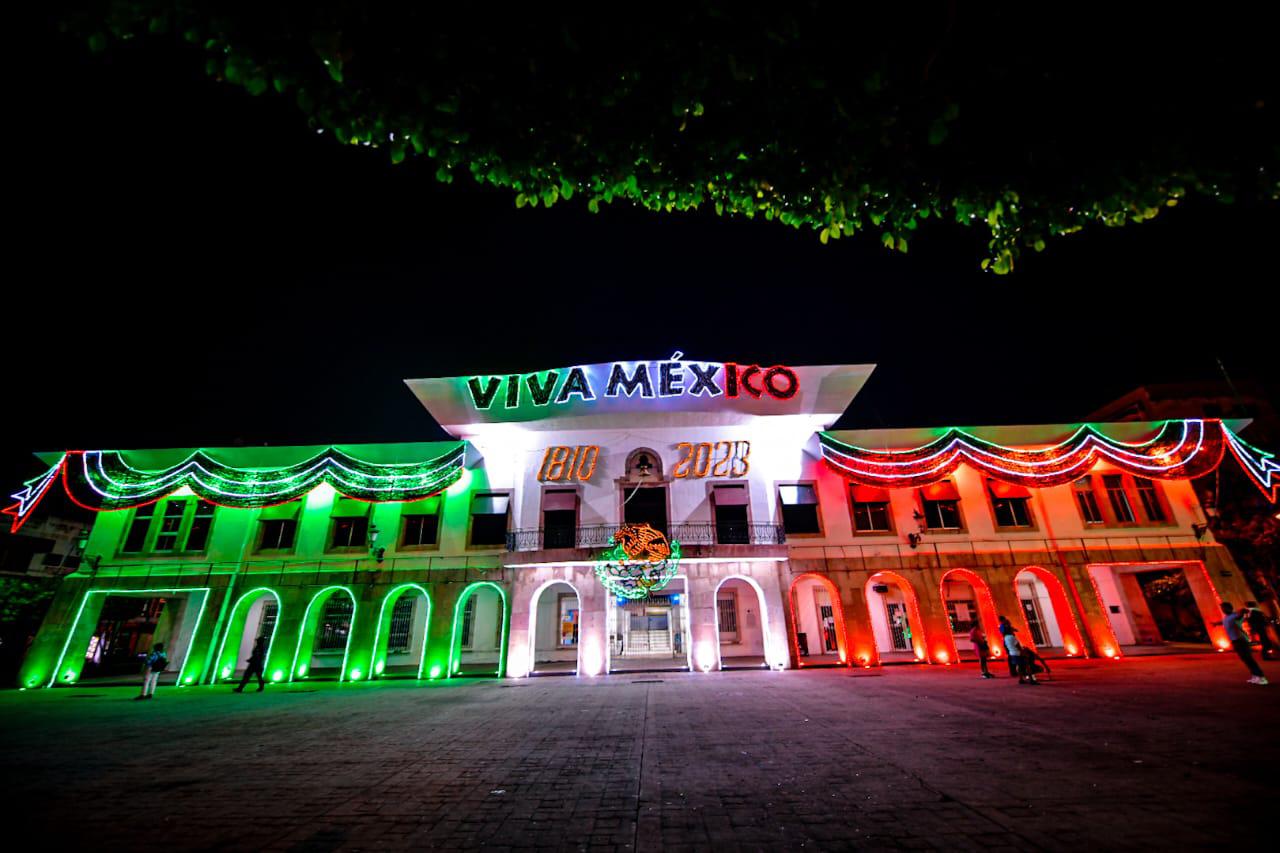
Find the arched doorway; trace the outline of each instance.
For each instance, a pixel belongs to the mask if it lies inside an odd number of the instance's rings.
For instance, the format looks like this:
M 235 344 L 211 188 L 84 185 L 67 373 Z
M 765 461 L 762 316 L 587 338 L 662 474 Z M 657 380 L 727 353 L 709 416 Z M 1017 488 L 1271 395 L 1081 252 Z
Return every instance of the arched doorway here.
M 893 572 L 879 572 L 869 578 L 866 585 L 866 597 L 879 663 L 896 662 L 926 661 L 926 639 L 916 593 L 908 580 Z
M 279 595 L 269 588 L 259 587 L 243 593 L 233 606 L 214 664 L 215 680 L 232 681 L 245 670 L 256 639 L 261 635 L 268 638 L 264 678 L 273 681 L 282 681 L 285 675 L 284 669 L 273 660 L 272 653 L 280 618 L 281 604 Z
M 794 578 L 790 591 L 790 601 L 793 629 L 793 647 L 799 666 L 844 665 L 849 663 L 845 622 L 838 589 L 829 578 L 815 573 L 807 573 Z
M 366 674 L 359 669 L 347 670 L 352 630 L 356 614 L 356 598 L 348 588 L 341 586 L 329 586 L 315 594 L 309 603 L 301 624 L 289 679 L 336 677 L 340 681 L 348 679 L 359 680 Z
M 1203 562 L 1185 562 L 1090 564 L 1087 568 L 1110 632 L 1110 638 L 1117 649 L 1127 645 L 1204 644 L 1227 650 L 1231 646 L 1221 626 L 1221 599 Z
M 1020 605 L 1021 623 L 1026 630 L 1019 632 L 1019 640 L 1041 651 L 1060 650 L 1068 656 L 1082 654 L 1084 647 L 1083 638 L 1071 609 L 1064 587 L 1055 575 L 1042 567 L 1032 566 L 1020 570 L 1014 580 L 1015 595 Z M 1118 653 L 1118 648 L 1108 647 L 1102 650 L 1104 655 L 1111 657 Z
M 81 677 L 93 677 L 97 674 L 91 664 L 105 653 L 108 641 L 125 639 L 129 644 L 119 657 L 128 660 L 127 670 L 131 674 L 138 673 L 137 653 L 149 651 L 155 642 L 164 643 L 171 670 L 177 674 L 172 682 L 162 678 L 162 683 L 193 685 L 207 667 L 209 646 L 197 645 L 199 630 L 211 591 L 209 587 L 89 590 L 85 592 L 45 686 L 77 683 Z M 24 676 L 27 688 L 36 686 L 45 677 Z
M 696 653 L 691 643 L 690 594 L 690 581 L 685 575 L 675 575 L 660 591 L 639 599 L 609 596 L 605 603 L 607 641 L 603 662 L 607 672 L 628 671 L 692 670 Z M 705 671 L 714 668 L 717 663 L 716 653 L 709 640 L 698 646 L 696 652 L 697 666 Z M 587 674 L 592 674 L 592 649 L 588 646 L 583 662 Z
M 943 574 L 940 584 L 940 596 L 948 617 L 955 660 L 977 660 L 977 653 L 968 635 L 975 625 L 980 626 L 986 635 L 992 658 L 1003 657 L 1004 649 L 999 631 L 998 615 L 989 586 L 981 576 L 969 569 L 952 569 Z
M 717 631 L 717 661 L 720 669 L 764 668 L 768 666 L 767 650 L 769 646 L 767 607 L 762 590 L 754 579 L 741 576 L 733 576 L 723 579 L 715 590 L 715 620 Z
M 502 675 L 505 669 L 508 623 L 506 593 L 498 584 L 488 581 L 471 583 L 460 595 L 455 605 L 449 661 L 449 677 L 468 675 Z
M 385 595 L 379 613 L 369 674 L 370 678 L 405 677 L 422 679 L 426 660 L 427 640 L 431 609 L 430 596 L 424 588 L 414 583 L 405 583 L 394 588 Z
M 579 671 L 581 599 L 575 587 L 566 581 L 554 580 L 541 585 L 532 595 L 529 606 L 530 620 L 529 629 L 528 674 L 575 674 Z

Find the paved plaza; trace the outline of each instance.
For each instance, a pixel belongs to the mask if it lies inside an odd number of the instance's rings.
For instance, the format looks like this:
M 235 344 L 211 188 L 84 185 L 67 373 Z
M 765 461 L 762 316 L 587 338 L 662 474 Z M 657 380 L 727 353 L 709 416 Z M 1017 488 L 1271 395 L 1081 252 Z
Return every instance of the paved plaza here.
M 0 754 L 9 837 L 42 838 L 49 845 L 161 851 L 174 848 L 315 850 L 485 846 L 639 850 L 896 848 L 1027 849 L 1219 847 L 1268 837 L 1276 791 L 1280 686 L 1254 687 L 1234 655 L 1186 656 L 1054 663 L 1054 680 L 1037 688 L 977 679 L 974 667 L 888 667 L 884 670 L 630 674 L 590 680 L 567 677 L 419 684 L 301 684 L 237 696 L 225 688 L 163 689 L 153 702 L 134 702 L 129 688 L 84 688 L 0 694 Z

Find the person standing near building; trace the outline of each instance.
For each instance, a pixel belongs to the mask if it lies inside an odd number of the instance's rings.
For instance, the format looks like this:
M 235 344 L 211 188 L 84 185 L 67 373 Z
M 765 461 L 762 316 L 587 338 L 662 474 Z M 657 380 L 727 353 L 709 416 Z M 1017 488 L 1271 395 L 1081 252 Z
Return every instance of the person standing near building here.
M 1246 607 L 1244 620 L 1248 627 L 1248 631 L 1257 637 L 1261 645 L 1259 655 L 1263 660 L 1274 659 L 1278 650 L 1276 645 L 1271 638 L 1269 634 L 1270 621 L 1265 613 L 1257 607 Z
M 998 618 L 999 630 L 1001 637 L 1001 644 L 1007 646 L 1006 638 L 1014 634 L 1015 630 L 1006 616 L 1000 615 Z M 1008 654 L 1007 659 L 1011 678 L 1018 676 L 1016 662 L 1012 656 Z
M 988 660 L 990 651 L 987 639 L 979 623 L 975 622 L 969 634 L 969 638 L 978 656 L 981 670 L 981 678 L 986 679 L 995 678 L 988 670 Z
M 1039 684 L 1032 672 L 1029 659 L 1025 656 L 1023 647 L 1010 625 L 1010 632 L 1004 635 L 1004 644 L 1010 660 L 1011 669 L 1015 671 L 1018 676 L 1020 684 Z
M 234 688 L 234 692 L 242 693 L 250 678 L 256 675 L 259 684 L 257 692 L 262 692 L 265 687 L 264 672 L 267 649 L 267 638 L 259 635 L 256 639 L 250 656 L 247 660 L 248 665 L 238 687 Z
M 1237 654 L 1252 674 L 1247 683 L 1265 685 L 1269 683 L 1260 667 L 1252 655 L 1251 643 L 1242 623 L 1245 615 L 1243 611 L 1235 612 L 1232 603 L 1223 601 L 1221 607 L 1224 617 L 1222 624 L 1226 630 L 1227 636 Z
M 156 643 L 152 651 L 148 656 L 144 665 L 144 678 L 141 694 L 135 698 L 141 700 L 153 698 L 159 675 L 167 669 L 168 660 L 163 643 Z

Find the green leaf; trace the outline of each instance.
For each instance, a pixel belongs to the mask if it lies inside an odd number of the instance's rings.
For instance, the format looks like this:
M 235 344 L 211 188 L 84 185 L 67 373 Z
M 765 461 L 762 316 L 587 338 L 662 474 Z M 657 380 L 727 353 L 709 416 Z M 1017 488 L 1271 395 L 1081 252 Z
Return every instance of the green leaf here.
M 894 249 L 895 243 L 893 234 L 889 233 L 883 233 L 881 240 L 883 246 L 890 249 Z

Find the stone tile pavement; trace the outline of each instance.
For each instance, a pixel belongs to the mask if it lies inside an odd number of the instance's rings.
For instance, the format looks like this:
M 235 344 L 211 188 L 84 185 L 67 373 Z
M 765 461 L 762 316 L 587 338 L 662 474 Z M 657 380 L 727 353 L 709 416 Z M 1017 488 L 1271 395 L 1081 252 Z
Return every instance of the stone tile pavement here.
M 0 794 L 10 835 L 105 849 L 350 850 L 463 847 L 645 850 L 750 849 L 944 848 L 961 850 L 1206 847 L 1267 838 L 1276 791 L 1280 686 L 1254 688 L 1234 655 L 1189 655 L 1125 660 L 1056 662 L 1053 683 L 1025 688 L 1005 678 L 982 682 L 972 666 L 840 671 L 627 674 L 592 680 L 569 677 L 439 683 L 301 684 L 237 696 L 222 688 L 162 689 L 154 702 L 134 702 L 128 688 L 77 688 L 0 694 Z

